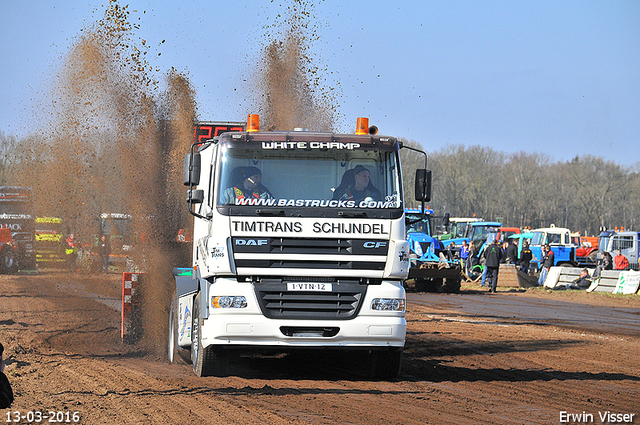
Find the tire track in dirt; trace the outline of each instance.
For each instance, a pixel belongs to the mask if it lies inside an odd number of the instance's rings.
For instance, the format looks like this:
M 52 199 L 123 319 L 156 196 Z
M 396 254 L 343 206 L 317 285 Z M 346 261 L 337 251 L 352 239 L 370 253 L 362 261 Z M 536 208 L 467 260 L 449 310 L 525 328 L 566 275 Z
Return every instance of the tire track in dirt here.
M 119 312 L 83 295 L 81 287 L 94 294 L 114 295 L 121 285 L 119 277 L 61 275 L 0 276 L 0 335 L 9 356 L 7 371 L 18 396 L 13 408 L 24 411 L 39 409 L 79 411 L 84 423 L 264 423 L 273 424 L 324 423 L 453 424 L 504 423 L 546 424 L 556 422 L 560 411 L 593 413 L 606 410 L 635 413 L 640 387 L 640 358 L 623 354 L 639 352 L 640 339 L 574 331 L 559 328 L 461 317 L 440 307 L 409 304 L 409 326 L 404 369 L 399 379 L 391 382 L 367 381 L 355 368 L 359 359 L 325 353 L 270 357 L 242 356 L 233 375 L 225 378 L 196 378 L 188 364 L 169 365 L 140 346 L 123 345 L 119 337 Z

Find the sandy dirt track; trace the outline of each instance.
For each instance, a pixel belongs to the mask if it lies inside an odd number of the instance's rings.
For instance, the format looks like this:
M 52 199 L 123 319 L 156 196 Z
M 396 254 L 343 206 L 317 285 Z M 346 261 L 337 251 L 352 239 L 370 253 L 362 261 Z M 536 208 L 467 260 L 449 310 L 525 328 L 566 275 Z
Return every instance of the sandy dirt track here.
M 482 293 L 467 285 L 459 295 L 435 295 L 427 301 L 418 294 L 409 294 L 408 331 L 402 376 L 392 382 L 367 381 L 352 358 L 338 355 L 316 354 L 242 358 L 230 378 L 196 378 L 188 364 L 171 365 L 147 349 L 122 344 L 120 340 L 120 314 L 115 307 L 120 302 L 121 280 L 119 275 L 97 276 L 48 272 L 35 275 L 0 276 L 0 340 L 5 346 L 6 372 L 17 396 L 11 411 L 79 412 L 80 424 L 193 424 L 199 423 L 286 424 L 519 424 L 600 423 L 599 412 L 635 414 L 632 423 L 640 423 L 640 336 L 611 329 L 600 331 L 519 321 L 515 310 L 511 320 L 456 311 L 457 303 L 481 305 L 493 298 L 574 303 L 578 312 L 583 304 L 625 309 L 640 321 L 640 297 L 607 296 L 599 294 L 550 293 L 542 291 Z M 561 422 L 561 412 L 593 414 L 593 421 Z M 2 410 L 0 420 L 14 419 Z

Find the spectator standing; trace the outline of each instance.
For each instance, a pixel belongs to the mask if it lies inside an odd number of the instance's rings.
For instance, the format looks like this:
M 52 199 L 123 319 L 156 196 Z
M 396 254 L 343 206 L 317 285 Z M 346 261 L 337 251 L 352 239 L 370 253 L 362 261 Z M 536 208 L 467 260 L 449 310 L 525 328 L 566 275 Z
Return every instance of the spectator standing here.
M 543 286 L 546 279 L 548 273 L 550 269 L 555 263 L 554 253 L 553 252 L 548 244 L 542 246 L 543 257 L 540 261 L 541 268 L 540 275 L 538 282 L 538 285 Z
M 78 243 L 73 233 L 70 233 L 69 237 L 65 239 L 65 253 L 67 262 L 67 266 L 70 271 L 76 271 L 76 262 L 78 254 Z
M 103 272 L 107 273 L 108 271 L 110 248 L 108 237 L 106 235 L 102 235 L 99 242 L 99 251 L 102 268 Z
M 627 258 L 623 255 L 622 254 L 620 249 L 617 249 L 617 254 L 614 258 L 615 268 L 615 270 L 626 270 L 629 266 L 629 262 Z
M 487 278 L 488 290 L 495 293 L 497 288 L 499 267 L 502 260 L 504 256 L 504 251 L 496 239 L 490 246 L 485 249 L 485 267 L 487 271 Z
M 468 261 L 469 265 L 468 267 L 468 271 L 471 272 L 474 266 L 478 264 L 477 248 L 476 248 L 475 244 L 472 240 L 469 244 L 469 252 Z
M 469 246 L 466 240 L 462 240 L 462 245 L 460 249 L 460 258 L 462 263 L 461 265 L 462 269 L 467 276 L 468 276 L 469 251 Z
M 500 245 L 502 246 L 503 256 L 501 260 L 501 263 L 506 263 L 507 261 L 506 255 L 504 255 L 506 252 L 509 246 L 509 242 L 505 241 Z
M 519 263 L 520 269 L 523 273 L 528 274 L 529 270 L 530 262 L 532 258 L 532 253 L 529 247 L 528 242 L 524 241 L 522 245 L 522 249 L 520 255 Z
M 505 261 L 510 264 L 517 264 L 518 260 L 518 240 L 514 238 L 511 243 L 507 245 L 506 252 L 506 257 Z

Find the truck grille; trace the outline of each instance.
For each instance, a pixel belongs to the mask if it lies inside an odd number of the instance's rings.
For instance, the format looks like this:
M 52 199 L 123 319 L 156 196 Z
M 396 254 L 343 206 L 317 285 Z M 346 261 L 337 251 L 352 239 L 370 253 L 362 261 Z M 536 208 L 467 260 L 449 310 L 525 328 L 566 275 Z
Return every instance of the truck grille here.
M 257 268 L 268 269 L 291 268 L 321 269 L 384 270 L 388 248 L 388 241 L 376 239 L 331 239 L 309 238 L 248 238 L 232 237 L 232 243 L 236 268 Z
M 281 279 L 263 279 L 254 285 L 258 301 L 263 314 L 268 318 L 277 319 L 324 320 L 330 319 L 335 320 L 347 320 L 356 316 L 361 307 L 361 302 L 364 298 L 367 286 L 355 280 L 347 280 L 333 279 L 331 292 L 295 291 L 288 291 L 286 282 Z M 309 281 L 308 277 L 294 281 Z

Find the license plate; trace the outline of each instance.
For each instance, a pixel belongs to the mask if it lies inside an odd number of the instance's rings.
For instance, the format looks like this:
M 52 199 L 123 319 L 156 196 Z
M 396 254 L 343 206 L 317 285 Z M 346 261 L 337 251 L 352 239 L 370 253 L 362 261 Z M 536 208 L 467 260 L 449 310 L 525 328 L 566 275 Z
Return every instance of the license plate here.
M 288 291 L 325 291 L 329 292 L 332 291 L 332 284 L 328 283 L 311 283 L 307 282 L 305 283 L 299 282 L 301 283 L 295 282 L 288 282 L 287 287 Z

